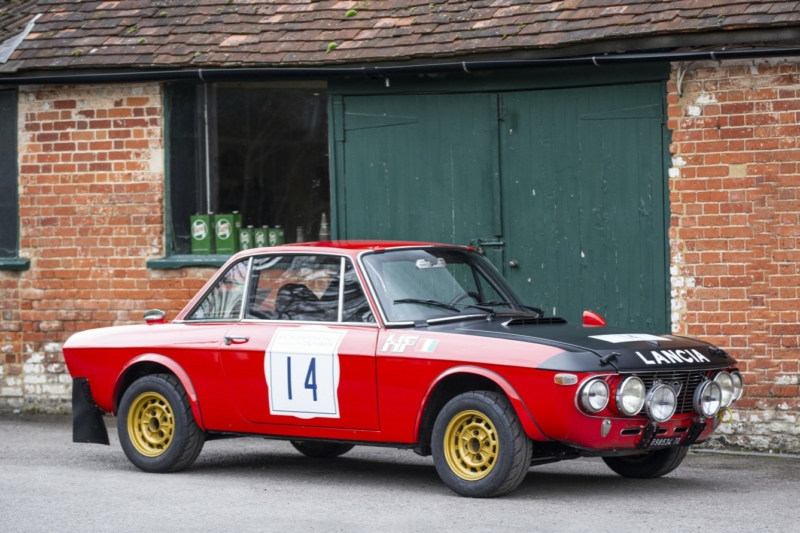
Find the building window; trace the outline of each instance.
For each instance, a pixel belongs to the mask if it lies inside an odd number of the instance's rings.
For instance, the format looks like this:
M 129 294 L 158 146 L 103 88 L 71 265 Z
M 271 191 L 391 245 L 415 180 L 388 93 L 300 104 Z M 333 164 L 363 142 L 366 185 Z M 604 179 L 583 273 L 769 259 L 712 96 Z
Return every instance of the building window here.
M 25 259 L 19 259 L 19 215 L 18 177 L 17 136 L 17 91 L 13 89 L 0 89 L 0 270 L 23 270 L 28 268 L 29 261 Z
M 192 253 L 191 217 L 195 215 L 240 213 L 242 228 L 282 228 L 286 243 L 318 240 L 322 218 L 330 214 L 330 187 L 328 165 L 327 95 L 324 82 L 280 83 L 213 84 L 177 83 L 167 85 L 167 138 L 169 185 L 167 231 L 169 256 Z

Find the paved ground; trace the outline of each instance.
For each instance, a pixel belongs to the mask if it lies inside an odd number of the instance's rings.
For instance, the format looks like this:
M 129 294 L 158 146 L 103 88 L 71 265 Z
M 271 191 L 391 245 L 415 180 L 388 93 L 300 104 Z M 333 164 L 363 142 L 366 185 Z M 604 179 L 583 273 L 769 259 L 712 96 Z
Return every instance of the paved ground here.
M 295 452 L 288 443 L 247 438 L 208 442 L 194 467 L 182 473 L 162 475 L 140 473 L 127 461 L 111 429 L 112 446 L 71 444 L 71 418 L 39 415 L 1 415 L 0 420 L 0 529 L 3 533 L 44 531 L 191 532 L 220 531 L 456 531 L 461 532 L 542 531 L 598 532 L 699 531 L 706 533 L 737 531 L 800 531 L 796 507 L 800 490 L 800 460 L 691 453 L 681 468 L 663 479 L 643 481 L 618 478 L 598 459 L 583 459 L 532 468 L 523 485 L 509 496 L 484 501 L 458 497 L 440 483 L 431 461 L 404 450 L 358 447 L 339 460 L 311 460 Z

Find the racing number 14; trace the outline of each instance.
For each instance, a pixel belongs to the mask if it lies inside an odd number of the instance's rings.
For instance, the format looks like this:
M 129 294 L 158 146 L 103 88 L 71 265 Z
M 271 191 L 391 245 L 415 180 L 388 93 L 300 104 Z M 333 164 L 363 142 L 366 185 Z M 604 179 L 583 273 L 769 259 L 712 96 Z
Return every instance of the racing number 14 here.
M 310 361 L 304 384 L 305 389 L 310 389 L 313 393 L 313 401 L 317 401 L 316 367 L 316 357 L 312 357 Z M 291 363 L 292 359 L 290 355 L 287 358 L 287 375 L 288 395 L 288 399 L 292 401 L 292 384 Z
M 270 414 L 307 419 L 319 417 L 340 418 L 338 401 L 339 365 L 338 346 L 347 332 L 316 327 L 302 327 L 300 328 L 279 328 L 274 335 L 265 353 L 264 368 L 267 385 Z

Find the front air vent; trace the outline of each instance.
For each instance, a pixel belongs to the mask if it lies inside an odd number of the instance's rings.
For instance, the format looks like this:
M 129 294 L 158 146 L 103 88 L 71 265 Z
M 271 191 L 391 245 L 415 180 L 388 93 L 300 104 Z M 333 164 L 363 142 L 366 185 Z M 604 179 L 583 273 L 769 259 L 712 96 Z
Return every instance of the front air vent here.
M 640 428 L 626 428 L 621 431 L 621 436 L 633 436 L 638 435 L 642 432 Z
M 503 323 L 504 326 L 529 325 L 565 324 L 567 323 L 565 319 L 558 317 L 515 317 Z

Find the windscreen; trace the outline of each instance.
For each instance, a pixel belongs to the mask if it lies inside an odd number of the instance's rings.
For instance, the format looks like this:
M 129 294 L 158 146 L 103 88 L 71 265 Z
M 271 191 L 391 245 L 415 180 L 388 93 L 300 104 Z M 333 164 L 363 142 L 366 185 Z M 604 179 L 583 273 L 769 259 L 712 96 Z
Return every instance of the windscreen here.
M 366 272 L 389 322 L 402 322 L 434 319 L 469 314 L 481 314 L 486 313 L 469 306 L 489 302 L 503 302 L 520 303 L 519 299 L 491 264 L 479 254 L 462 249 L 427 248 L 398 250 L 366 255 L 362 258 Z

